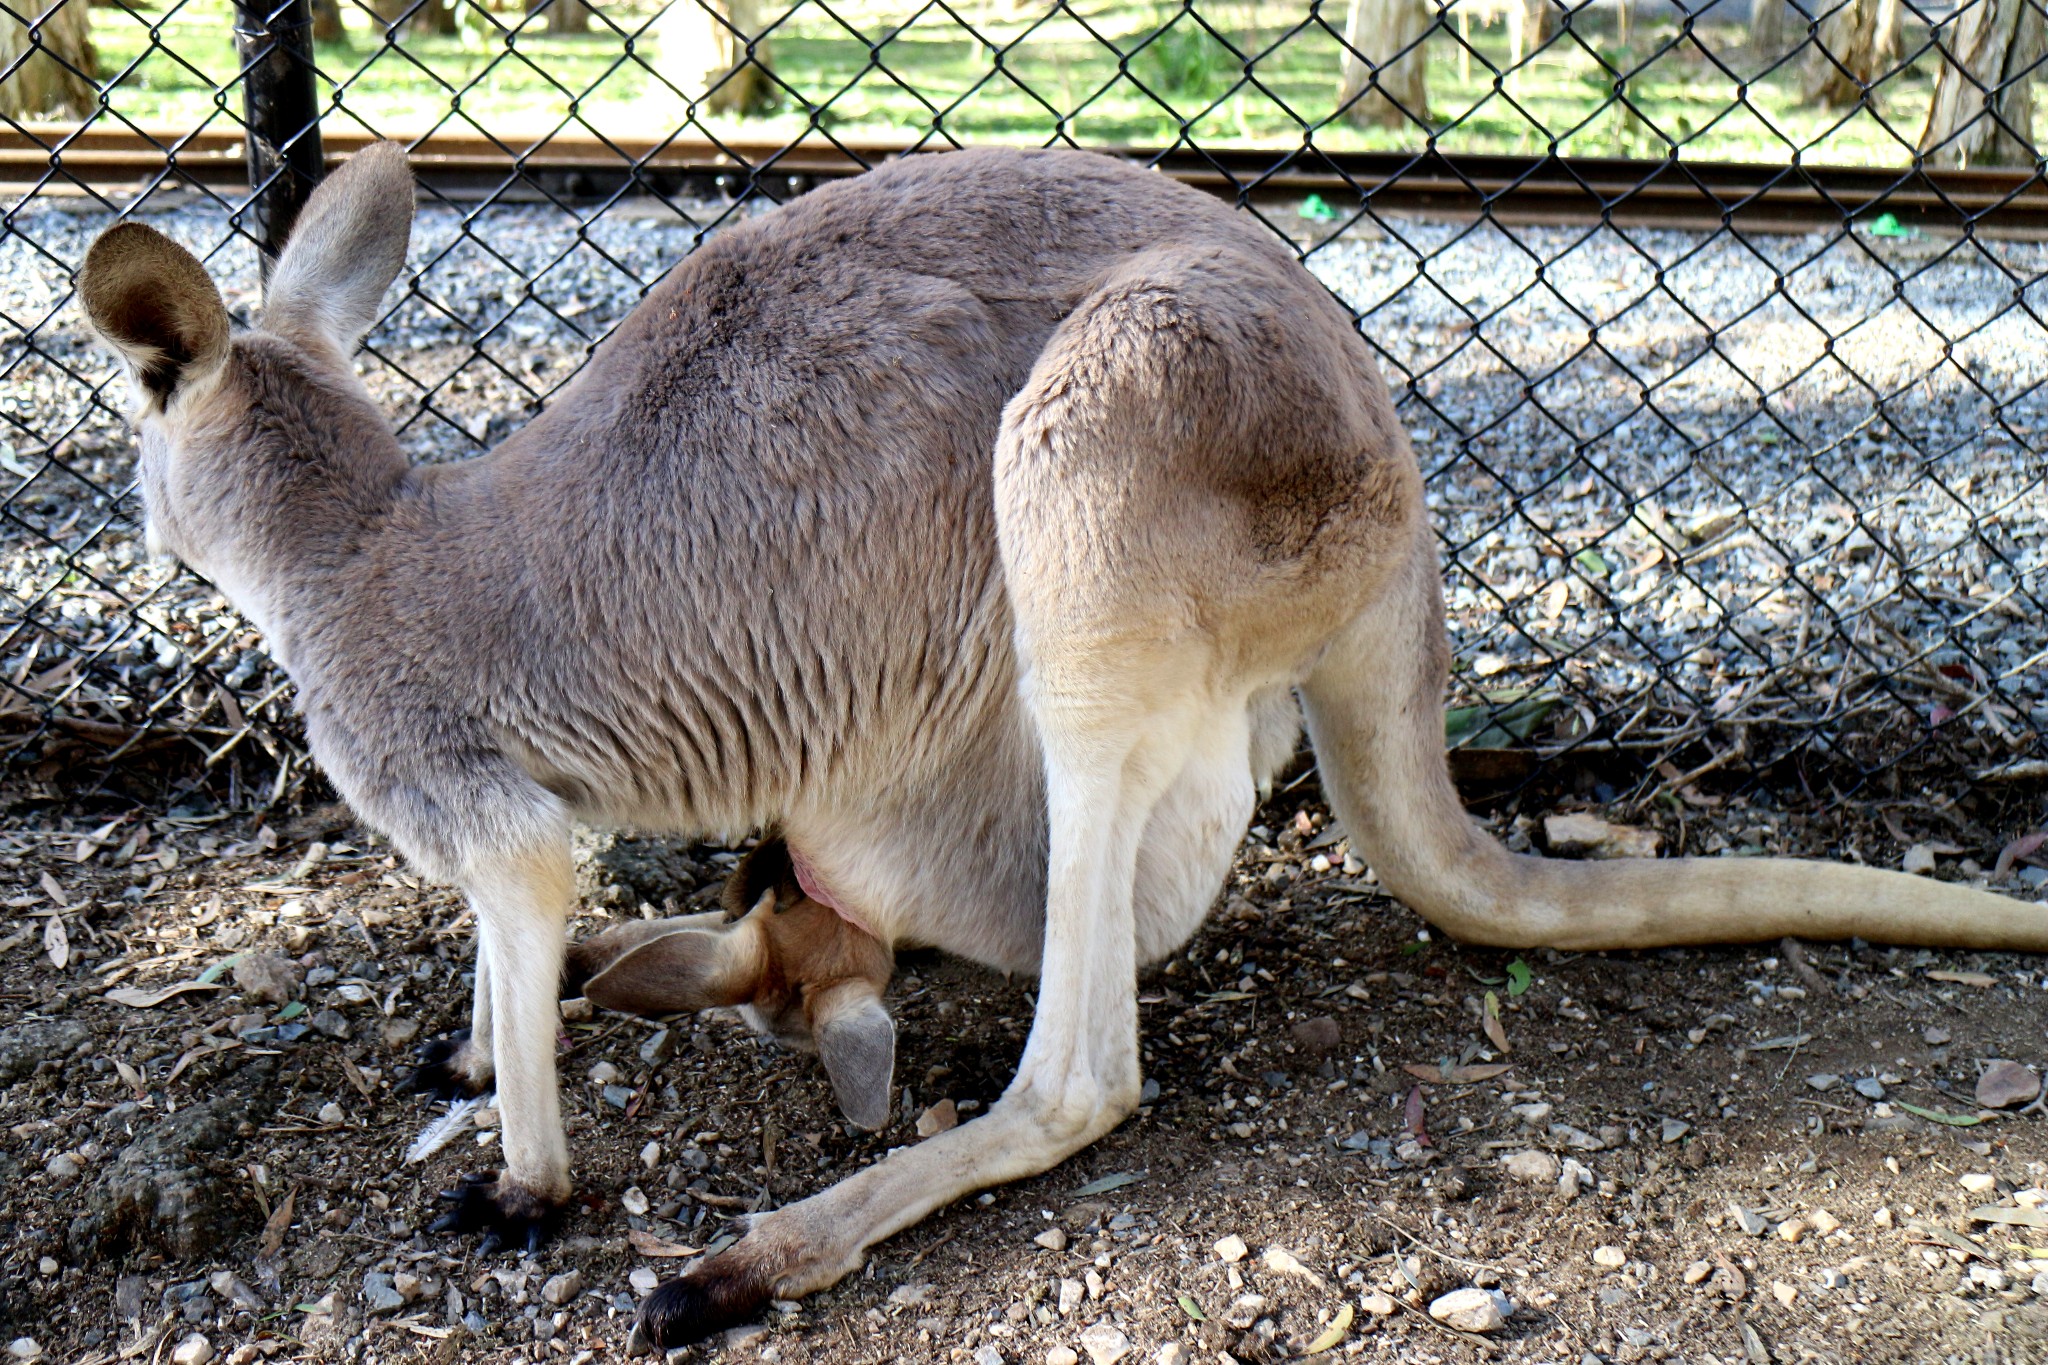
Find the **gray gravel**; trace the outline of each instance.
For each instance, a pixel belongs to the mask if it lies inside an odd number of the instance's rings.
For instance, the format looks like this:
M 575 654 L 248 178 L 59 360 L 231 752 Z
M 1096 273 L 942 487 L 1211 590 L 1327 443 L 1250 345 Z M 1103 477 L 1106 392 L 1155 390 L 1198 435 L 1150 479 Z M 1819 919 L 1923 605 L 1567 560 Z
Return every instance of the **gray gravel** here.
M 1750 758 L 1784 747 L 1789 724 L 1894 752 L 1931 725 L 1983 768 L 2043 755 L 2048 683 L 2038 623 L 2048 588 L 2048 499 L 2042 487 L 2048 341 L 2037 318 L 2048 246 L 1832 236 L 1751 238 L 1637 230 L 1473 227 L 1399 221 L 1317 246 L 1310 267 L 1368 318 L 1425 464 L 1453 568 L 1448 589 L 1465 697 L 1538 698 L 1517 727 L 1541 742 L 1619 743 L 1690 760 L 1750 735 Z M 111 412 L 92 408 L 81 377 L 101 382 L 110 367 L 87 347 L 62 277 L 107 217 L 41 200 L 21 207 L 0 250 L 0 306 L 43 354 L 6 339 L 0 453 L 9 484 L 35 474 L 0 526 L 0 572 L 13 618 L 25 600 L 60 627 L 64 646 L 27 631 L 3 647 L 5 675 L 96 719 L 131 724 L 203 648 L 245 704 L 272 695 L 281 680 L 211 590 L 149 562 L 104 493 L 126 487 L 131 456 Z M 737 212 L 719 204 L 690 205 L 691 222 L 656 204 L 627 203 L 587 226 L 552 205 L 420 210 L 412 285 L 372 335 L 361 368 L 418 459 L 461 459 L 519 424 L 702 231 Z M 228 237 L 216 205 L 185 201 L 147 217 L 208 257 L 239 315 L 253 304 L 253 251 Z M 237 729 L 212 688 L 186 688 L 175 708 L 216 743 Z M 22 728 L 24 704 L 0 699 L 0 735 Z M 45 676 L 79 649 L 101 652 L 93 666 Z M 1711 749 L 1677 752 L 1715 722 Z M 119 602 L 155 595 L 132 619 Z

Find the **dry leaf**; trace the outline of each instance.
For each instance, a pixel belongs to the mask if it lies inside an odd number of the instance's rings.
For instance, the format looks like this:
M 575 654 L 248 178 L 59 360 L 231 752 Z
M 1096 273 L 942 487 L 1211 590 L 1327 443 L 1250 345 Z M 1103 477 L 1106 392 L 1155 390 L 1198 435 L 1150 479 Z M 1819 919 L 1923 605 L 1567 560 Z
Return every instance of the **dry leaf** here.
M 70 902 L 66 892 L 47 870 L 41 874 L 40 885 L 46 896 L 61 908 L 69 908 Z
M 1985 973 L 1970 971 L 1930 970 L 1925 974 L 1929 980 L 1965 985 L 1980 988 L 1987 988 L 1995 984 L 1995 978 Z
M 1499 1016 L 1499 1003 L 1496 993 L 1489 991 L 1485 994 L 1482 1018 L 1482 1027 L 1486 1036 L 1500 1053 L 1509 1054 L 1513 1051 Z
M 223 989 L 220 983 L 206 983 L 195 980 L 188 980 L 152 990 L 135 987 L 123 987 L 107 992 L 104 999 L 133 1008 L 152 1008 L 184 993 Z
M 357 1064 L 345 1057 L 340 1060 L 345 1074 L 352 1085 L 359 1090 L 366 1099 L 374 1099 L 374 1085 Z
M 117 1072 L 123 1081 L 139 1099 L 145 1096 L 147 1091 L 143 1075 L 137 1068 L 125 1061 L 116 1059 L 114 1063 Z
M 701 1248 L 694 1247 L 667 1241 L 651 1233 L 635 1229 L 628 1232 L 629 1244 L 636 1253 L 644 1257 L 659 1259 L 682 1258 L 701 1254 Z
M 297 1187 L 294 1186 L 271 1212 L 266 1221 L 259 1245 L 258 1259 L 274 1258 L 281 1250 L 284 1238 L 293 1218 Z
M 1495 1063 L 1445 1067 L 1418 1064 L 1404 1064 L 1403 1070 L 1418 1080 L 1438 1084 L 1474 1084 L 1497 1078 L 1513 1069 L 1512 1064 Z
M 1310 1343 L 1305 1353 L 1311 1357 L 1334 1349 L 1343 1342 L 1354 1319 L 1354 1311 L 1348 1302 L 1340 1307 L 1330 1326 Z
M 53 915 L 46 920 L 43 937 L 44 952 L 59 971 L 66 967 L 70 959 L 70 945 L 67 930 L 61 915 Z
M 1404 1126 L 1412 1138 L 1422 1147 L 1432 1146 L 1425 1124 L 1425 1104 L 1421 1087 L 1417 1085 L 1411 1088 L 1404 1105 Z
M 1998 855 L 1993 869 L 1995 875 L 2002 876 L 2009 872 L 2019 860 L 2033 857 L 2048 841 L 2048 830 L 2034 832 L 2013 840 L 2004 846 Z

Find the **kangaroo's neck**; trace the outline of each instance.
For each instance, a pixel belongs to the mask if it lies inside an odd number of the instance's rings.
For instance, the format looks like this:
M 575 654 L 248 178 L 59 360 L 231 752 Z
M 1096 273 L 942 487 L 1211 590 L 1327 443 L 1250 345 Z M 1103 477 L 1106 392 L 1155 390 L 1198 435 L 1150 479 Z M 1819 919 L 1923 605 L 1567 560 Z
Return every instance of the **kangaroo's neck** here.
M 283 652 L 292 653 L 292 637 L 304 628 L 305 605 L 325 598 L 368 546 L 376 541 L 393 508 L 404 498 L 410 467 L 383 417 L 349 372 L 335 370 L 333 361 L 257 336 L 237 346 L 237 382 L 247 389 L 232 439 L 206 443 L 214 452 L 206 461 L 176 470 L 167 497 L 170 540 L 182 557 L 213 579 Z

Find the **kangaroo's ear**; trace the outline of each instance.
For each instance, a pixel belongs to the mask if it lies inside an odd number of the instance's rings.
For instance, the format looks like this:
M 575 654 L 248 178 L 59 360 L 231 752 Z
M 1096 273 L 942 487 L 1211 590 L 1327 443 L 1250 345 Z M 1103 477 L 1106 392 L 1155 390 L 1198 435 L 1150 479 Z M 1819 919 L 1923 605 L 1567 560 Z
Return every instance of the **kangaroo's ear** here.
M 269 280 L 262 326 L 267 330 L 302 340 L 324 339 L 350 355 L 376 320 L 385 291 L 403 268 L 414 210 L 415 187 L 402 145 L 381 141 L 364 148 L 320 183 L 304 206 Z
M 887 1125 L 893 1091 L 895 1028 L 874 984 L 864 979 L 844 980 L 807 992 L 806 1007 L 817 1048 L 844 1116 L 858 1128 L 874 1132 Z
M 182 384 L 215 369 L 229 350 L 229 320 L 218 289 L 198 260 L 189 251 L 151 227 L 128 221 L 106 230 L 93 244 L 78 275 L 78 291 L 89 322 L 105 343 L 125 361 L 145 392 L 162 407 Z
M 686 927 L 639 938 L 583 982 L 583 994 L 596 1006 L 628 1013 L 655 1016 L 749 1003 L 757 995 L 768 960 L 767 940 L 757 920 L 743 920 L 736 924 L 710 928 Z
M 722 888 L 720 901 L 728 913 L 736 916 L 745 914 L 766 895 L 779 895 L 782 891 L 795 887 L 793 863 L 785 841 L 771 834 L 744 855 L 729 875 Z

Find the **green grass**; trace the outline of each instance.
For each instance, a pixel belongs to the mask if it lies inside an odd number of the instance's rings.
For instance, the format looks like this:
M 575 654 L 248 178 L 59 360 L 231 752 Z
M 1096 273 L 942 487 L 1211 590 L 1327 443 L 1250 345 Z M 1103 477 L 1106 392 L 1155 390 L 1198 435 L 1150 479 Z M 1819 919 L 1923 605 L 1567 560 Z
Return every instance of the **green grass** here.
M 1205 146 L 1300 145 L 1305 124 L 1331 149 L 1415 148 L 1426 138 L 1422 128 L 1377 129 L 1332 122 L 1341 47 L 1303 3 L 1103 4 L 1058 14 L 1034 0 L 1000 11 L 982 0 L 961 10 L 974 32 L 937 10 L 853 0 L 800 6 L 772 30 L 770 63 L 785 89 L 756 117 L 707 120 L 721 135 L 795 137 L 814 122 L 846 135 L 897 137 L 937 130 L 963 141 L 1043 142 L 1061 133 L 1087 145 L 1170 143 L 1183 134 Z M 1669 25 L 1636 25 L 1627 37 L 1601 27 L 1568 36 L 1498 83 L 1487 63 L 1507 65 L 1507 38 L 1499 28 L 1472 27 L 1473 54 L 1460 49 L 1453 24 L 1430 41 L 1432 129 L 1444 150 L 1658 156 L 1675 143 L 1688 158 L 1851 164 L 1903 164 L 1928 104 L 1935 72 L 1924 61 L 1879 88 L 1880 118 L 1865 110 L 1846 121 L 1801 99 L 1796 65 L 1760 77 L 1735 28 L 1705 27 L 1651 59 L 1677 32 Z M 399 51 L 367 13 L 350 6 L 348 41 L 322 46 L 318 55 L 339 124 L 412 135 L 445 121 L 514 137 L 539 135 L 571 116 L 612 137 L 656 136 L 684 122 L 685 102 L 624 54 L 619 35 L 519 35 L 510 48 L 482 13 L 465 9 L 463 33 L 447 37 L 405 34 Z M 227 0 L 193 0 L 168 11 L 95 9 L 103 75 L 125 72 L 109 96 L 123 116 L 147 125 L 193 127 L 215 114 L 216 89 L 236 74 Z M 642 3 L 609 6 L 615 21 L 636 30 L 653 12 Z M 1617 70 L 1640 117 L 1615 101 Z M 1737 70 L 1731 77 L 1707 59 L 1704 42 Z M 1330 25 L 1341 26 L 1341 3 L 1325 10 Z M 1751 79 L 1747 101 L 1738 98 L 1738 79 Z

